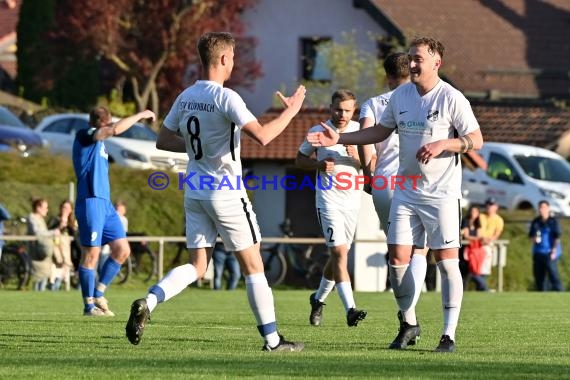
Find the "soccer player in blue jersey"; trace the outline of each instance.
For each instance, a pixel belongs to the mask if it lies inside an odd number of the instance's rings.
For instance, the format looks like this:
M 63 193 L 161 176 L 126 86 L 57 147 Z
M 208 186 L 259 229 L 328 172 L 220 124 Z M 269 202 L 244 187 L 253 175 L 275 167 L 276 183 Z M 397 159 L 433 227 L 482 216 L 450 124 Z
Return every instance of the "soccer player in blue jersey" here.
M 97 107 L 91 111 L 89 120 L 90 128 L 79 130 L 76 135 L 73 147 L 73 161 L 77 182 L 77 194 L 75 206 L 75 211 L 79 227 L 80 241 L 82 248 L 82 259 L 78 270 L 84 305 L 84 316 L 115 316 L 109 308 L 104 294 L 107 287 L 118 273 L 123 263 L 129 256 L 130 250 L 125 231 L 110 199 L 109 170 L 108 154 L 103 140 L 116 135 L 120 134 L 142 119 L 155 119 L 155 115 L 152 111 L 146 110 L 113 123 L 110 111 L 103 107 Z M 95 287 L 96 267 L 103 244 L 109 244 L 111 252 L 102 269 L 99 283 Z
M 205 33 L 198 42 L 198 51 L 202 65 L 204 78 L 186 89 L 178 96 L 165 119 L 157 140 L 157 147 L 164 150 L 187 153 L 190 157 L 186 175 L 198 174 L 189 178 L 190 186 L 185 186 L 185 197 L 184 201 L 187 245 L 190 255 L 190 263 L 173 268 L 158 284 L 151 287 L 146 297 L 134 301 L 131 307 L 131 314 L 126 326 L 126 336 L 132 344 L 139 344 L 148 318 L 157 305 L 172 298 L 204 275 L 219 233 L 226 247 L 236 255 L 244 276 L 248 300 L 257 323 L 258 331 L 265 341 L 263 351 L 302 351 L 303 344 L 287 341 L 278 332 L 272 291 L 267 282 L 260 253 L 261 236 L 255 215 L 243 184 L 238 189 L 226 184 L 241 181 L 242 169 L 240 154 L 240 139 L 243 131 L 261 145 L 266 145 L 281 133 L 300 109 L 305 97 L 305 88 L 301 85 L 292 96 L 287 98 L 278 93 L 285 108 L 277 118 L 262 126 L 248 109 L 240 96 L 232 90 L 224 87 L 224 82 L 229 79 L 234 65 L 234 52 L 235 40 L 230 33 Z M 213 179 L 212 187 L 204 186 L 199 182 L 202 175 Z

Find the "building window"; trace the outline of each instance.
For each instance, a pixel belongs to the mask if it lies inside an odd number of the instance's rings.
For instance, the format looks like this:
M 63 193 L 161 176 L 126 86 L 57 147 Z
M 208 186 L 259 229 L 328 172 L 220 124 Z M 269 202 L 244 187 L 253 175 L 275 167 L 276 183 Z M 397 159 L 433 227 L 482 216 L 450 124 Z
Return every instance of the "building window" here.
M 324 81 L 326 82 L 331 80 L 331 74 L 327 59 L 327 55 L 325 50 L 331 41 L 331 37 L 313 37 L 309 38 L 301 38 L 301 60 L 302 78 L 305 80 Z

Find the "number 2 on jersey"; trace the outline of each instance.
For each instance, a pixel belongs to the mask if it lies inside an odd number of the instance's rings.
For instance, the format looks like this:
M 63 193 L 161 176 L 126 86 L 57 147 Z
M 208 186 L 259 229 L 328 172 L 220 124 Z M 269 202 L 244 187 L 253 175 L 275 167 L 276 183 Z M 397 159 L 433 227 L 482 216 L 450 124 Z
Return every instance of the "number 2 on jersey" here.
M 200 131 L 200 124 L 198 118 L 195 116 L 191 116 L 187 122 L 187 130 L 190 137 L 190 141 L 191 147 L 194 153 L 196 161 L 202 158 L 203 154 L 201 145 L 201 141 L 199 137 Z M 192 126 L 194 126 L 194 131 L 192 131 Z

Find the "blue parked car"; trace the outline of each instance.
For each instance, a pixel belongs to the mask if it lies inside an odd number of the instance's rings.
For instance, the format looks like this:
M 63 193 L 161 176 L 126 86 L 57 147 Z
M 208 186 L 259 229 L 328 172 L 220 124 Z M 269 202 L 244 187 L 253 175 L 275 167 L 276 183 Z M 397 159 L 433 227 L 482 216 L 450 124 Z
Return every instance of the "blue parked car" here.
M 32 148 L 45 146 L 43 140 L 40 134 L 36 132 L 26 125 L 15 115 L 11 111 L 0 105 L 0 151 L 11 151 L 15 150 L 21 153 L 21 156 L 28 157 Z

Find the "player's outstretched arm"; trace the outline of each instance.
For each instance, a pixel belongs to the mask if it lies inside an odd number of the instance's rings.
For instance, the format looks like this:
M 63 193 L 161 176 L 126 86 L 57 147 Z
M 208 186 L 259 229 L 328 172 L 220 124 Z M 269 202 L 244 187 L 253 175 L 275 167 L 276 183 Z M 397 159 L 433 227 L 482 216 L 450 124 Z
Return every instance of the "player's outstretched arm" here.
M 143 111 L 131 116 L 124 118 L 118 121 L 114 126 L 114 130 L 115 136 L 122 133 L 141 120 L 146 119 L 152 119 L 152 121 L 156 121 L 156 116 L 153 111 L 148 110 Z
M 285 107 L 283 111 L 279 116 L 263 126 L 256 120 L 245 125 L 242 129 L 245 133 L 261 145 L 265 146 L 278 136 L 287 126 L 293 118 L 300 110 L 305 97 L 306 90 L 304 86 L 300 85 L 297 89 L 294 94 L 289 97 L 285 97 L 280 91 L 276 93 Z
M 328 147 L 336 144 L 353 145 L 360 145 L 373 144 L 384 140 L 395 130 L 383 127 L 379 124 L 372 128 L 368 128 L 354 132 L 338 134 L 334 130 L 324 123 L 320 124 L 325 130 L 321 132 L 316 132 L 308 133 L 307 140 L 315 147 Z

